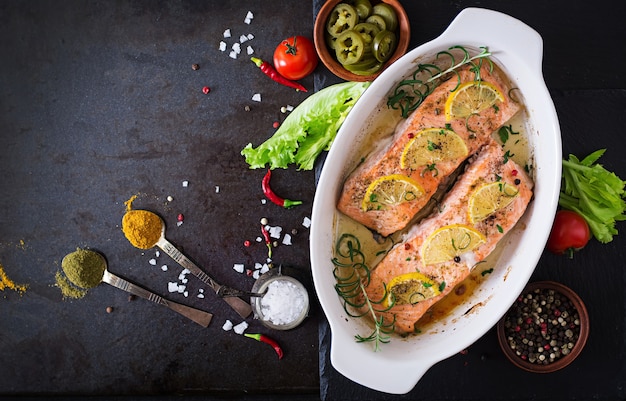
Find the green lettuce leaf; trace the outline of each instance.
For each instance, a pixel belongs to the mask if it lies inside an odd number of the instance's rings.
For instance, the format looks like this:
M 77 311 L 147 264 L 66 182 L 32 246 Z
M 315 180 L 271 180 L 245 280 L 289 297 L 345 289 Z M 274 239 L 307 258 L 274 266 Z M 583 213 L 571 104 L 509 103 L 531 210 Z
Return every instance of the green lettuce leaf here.
M 268 165 L 270 169 L 281 168 L 286 168 L 291 164 L 296 164 L 299 170 L 312 170 L 316 159 L 322 151 L 330 149 L 338 130 L 352 108 L 371 82 L 345 82 L 327 87 L 313 94 L 307 98 L 290 113 L 276 132 L 268 139 L 256 148 L 250 143 L 241 151 L 251 169 L 262 168 Z

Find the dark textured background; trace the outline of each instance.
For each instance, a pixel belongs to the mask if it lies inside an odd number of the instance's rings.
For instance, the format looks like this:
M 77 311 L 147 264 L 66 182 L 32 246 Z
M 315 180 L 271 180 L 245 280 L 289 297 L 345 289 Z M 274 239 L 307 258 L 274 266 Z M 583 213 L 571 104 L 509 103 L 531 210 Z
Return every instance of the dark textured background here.
M 588 399 L 617 400 L 626 399 L 626 271 L 623 266 L 626 236 L 604 245 L 593 242 L 572 260 L 544 254 L 533 279 L 552 279 L 571 286 L 585 300 L 591 316 L 591 336 L 580 358 L 563 371 L 547 375 L 526 374 L 503 359 L 493 329 L 461 355 L 457 355 L 433 367 L 407 396 L 388 396 L 354 384 L 334 371 L 328 361 L 328 328 L 314 298 L 310 316 L 301 327 L 289 332 L 268 331 L 252 320 L 248 332 L 261 331 L 274 336 L 285 347 L 285 359 L 278 361 L 270 348 L 221 329 L 226 318 L 238 323 L 241 319 L 207 290 L 205 300 L 194 297 L 201 285 L 190 276 L 190 297 L 167 293 L 167 281 L 176 281 L 179 271 L 163 254 L 158 260 L 171 266 L 167 273 L 147 264 L 155 252 L 133 249 L 119 230 L 125 200 L 138 193 L 135 206 L 155 211 L 165 218 L 169 238 L 222 282 L 248 290 L 254 281 L 233 271 L 232 264 L 262 262 L 267 250 L 255 242 L 260 217 L 269 217 L 270 224 L 299 229 L 292 246 L 275 249 L 275 260 L 308 271 L 308 232 L 300 223 L 310 213 L 315 183 L 315 173 L 279 169 L 272 180 L 278 192 L 306 201 L 303 206 L 289 210 L 261 204 L 260 182 L 264 171 L 249 171 L 239 152 L 249 141 L 257 145 L 273 133 L 272 122 L 284 119 L 280 106 L 299 104 L 306 96 L 270 82 L 244 55 L 235 61 L 217 49 L 224 30 L 230 27 L 235 37 L 252 32 L 255 56 L 269 59 L 281 38 L 295 34 L 312 35 L 313 18 L 322 0 L 302 1 L 20 1 L 0 2 L 0 262 L 14 282 L 30 284 L 24 295 L 5 290 L 0 295 L 0 396 L 91 396 L 174 399 L 181 395 L 198 398 L 369 400 L 392 399 L 466 400 Z M 603 0 L 594 2 L 544 1 L 446 1 L 403 1 L 412 23 L 411 49 L 439 35 L 463 7 L 478 6 L 506 12 L 536 29 L 544 39 L 544 74 L 561 122 L 564 152 L 583 156 L 599 148 L 608 148 L 601 162 L 622 177 L 626 177 L 625 144 L 621 132 L 626 124 L 626 79 L 623 74 L 626 3 Z M 109 260 L 110 270 L 173 299 L 213 312 L 213 323 L 205 329 L 164 308 L 140 299 L 129 302 L 127 294 L 103 284 L 79 300 L 63 300 L 53 281 L 63 256 L 78 246 L 99 249 Z M 318 89 L 338 81 L 321 65 L 314 76 L 302 80 L 306 87 Z M 248 9 L 255 14 L 250 26 L 242 22 Z M 176 227 L 176 214 L 185 214 L 185 224 Z M 262 103 L 251 102 L 253 93 L 262 93 Z M 213 90 L 207 97 L 200 89 L 207 84 Z M 254 243 L 249 249 L 241 245 L 246 238 Z

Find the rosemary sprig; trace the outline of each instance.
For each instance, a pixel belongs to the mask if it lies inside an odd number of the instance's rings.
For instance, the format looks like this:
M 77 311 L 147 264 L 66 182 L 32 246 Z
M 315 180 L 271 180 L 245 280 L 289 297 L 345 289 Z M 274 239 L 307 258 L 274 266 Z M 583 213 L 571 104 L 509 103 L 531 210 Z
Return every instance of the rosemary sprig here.
M 390 342 L 395 325 L 395 316 L 392 322 L 386 323 L 383 316 L 379 314 L 388 310 L 393 306 L 394 302 L 393 298 L 386 307 L 381 306 L 388 297 L 386 286 L 383 296 L 378 300 L 370 299 L 365 289 L 370 283 L 370 269 L 365 261 L 365 257 L 362 251 L 359 239 L 351 234 L 342 234 L 336 244 L 335 251 L 335 257 L 331 260 L 335 266 L 333 273 L 336 280 L 335 290 L 342 299 L 344 309 L 349 316 L 356 318 L 370 315 L 374 323 L 374 330 L 367 336 L 355 335 L 356 342 L 374 342 L 374 350 L 378 352 L 380 344 Z M 381 308 L 376 307 L 380 304 Z
M 461 83 L 461 79 L 457 69 L 467 64 L 471 65 L 470 70 L 475 74 L 477 82 L 481 80 L 480 71 L 483 65 L 484 60 L 489 62 L 490 69 L 493 69 L 493 63 L 488 57 L 493 54 L 489 52 L 487 47 L 480 47 L 480 52 L 473 57 L 464 46 L 457 45 L 449 48 L 448 50 L 437 53 L 435 60 L 444 57 L 450 58 L 450 65 L 445 70 L 434 64 L 419 64 L 417 68 L 409 79 L 402 80 L 396 87 L 394 91 L 388 98 L 387 105 L 395 110 L 400 109 L 403 118 L 407 118 L 411 112 L 418 108 L 427 96 L 431 94 L 438 85 L 439 80 L 450 74 L 456 74 L 458 81 L 457 86 L 451 91 L 454 91 Z M 462 59 L 457 62 L 455 57 L 451 51 L 456 49 L 462 52 Z M 430 75 L 426 80 L 417 78 L 423 74 Z

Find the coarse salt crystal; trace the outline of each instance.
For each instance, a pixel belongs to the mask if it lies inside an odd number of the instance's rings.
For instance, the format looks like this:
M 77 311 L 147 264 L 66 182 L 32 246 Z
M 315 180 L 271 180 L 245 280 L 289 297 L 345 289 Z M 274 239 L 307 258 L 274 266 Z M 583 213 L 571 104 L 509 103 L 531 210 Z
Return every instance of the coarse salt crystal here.
M 291 235 L 289 234 L 285 234 L 282 241 L 282 244 L 287 245 L 292 245 L 291 239 Z
M 224 331 L 228 331 L 232 330 L 233 326 L 233 324 L 230 320 L 226 320 L 222 327 L 222 328 Z
M 267 291 L 260 301 L 261 311 L 263 319 L 277 325 L 283 325 L 291 323 L 300 317 L 305 307 L 305 297 L 299 287 L 287 280 L 278 279 L 271 282 L 268 286 Z
M 150 259 L 149 262 L 149 264 L 155 266 L 157 263 L 156 259 L 152 258 L 154 259 Z
M 243 273 L 244 269 L 244 264 L 234 264 L 233 267 L 234 270 L 240 273 Z
M 271 238 L 275 238 L 276 239 L 280 238 L 281 233 L 282 231 L 282 227 L 278 226 L 268 226 L 266 227 L 269 233 Z
M 253 101 L 261 102 L 261 94 L 259 93 L 257 93 L 253 95 L 252 98 Z
M 232 46 L 232 50 L 236 52 L 238 54 L 240 54 L 241 50 L 241 46 L 240 43 L 234 43 Z
M 250 20 L 254 18 L 254 16 L 252 12 L 250 11 L 248 11 L 245 18 L 247 19 L 251 19 Z
M 198 295 L 197 293 L 197 298 L 199 298 L 203 299 L 205 297 L 204 294 L 200 293 Z
M 254 35 L 250 33 L 247 35 L 248 40 L 250 40 L 254 39 Z
M 245 43 L 244 42 L 248 41 L 248 39 L 246 35 L 241 35 L 239 39 L 240 44 L 241 43 Z
M 178 292 L 178 283 L 174 282 L 168 282 L 168 290 L 170 293 L 174 292 Z
M 261 202 L 264 206 L 267 202 L 267 200 L 265 199 L 261 199 Z
M 188 297 L 188 291 L 184 291 L 183 295 L 185 296 L 183 297 Z
M 182 226 L 183 222 L 184 221 L 177 221 L 176 225 L 179 227 Z
M 157 257 L 157 259 L 160 255 L 160 251 L 156 250 L 155 253 L 155 257 Z
M 260 243 L 261 242 L 264 240 L 259 236 L 260 237 L 256 237 L 255 241 Z
M 219 46 L 219 50 L 223 52 L 226 51 L 227 47 L 227 45 L 224 41 L 220 41 Z
M 254 268 L 257 269 L 261 269 L 263 266 L 264 265 L 258 262 L 255 262 L 255 264 Z
M 286 107 L 286 111 L 290 112 L 293 111 L 294 107 L 291 105 L 287 105 Z
M 171 196 L 167 196 L 167 200 L 168 202 L 172 202 L 173 201 L 173 197 Z
M 234 332 L 238 334 L 243 334 L 248 327 L 248 323 L 244 321 L 238 324 L 233 327 Z
M 251 22 L 251 19 L 246 18 L 244 21 L 244 23 L 248 24 L 248 26 Z
M 186 286 L 184 285 L 178 285 L 178 293 L 182 293 L 181 294 L 185 292 Z
M 230 38 L 231 36 L 231 31 L 230 29 L 226 29 L 223 34 L 223 37 L 226 38 Z
M 268 264 L 264 264 L 260 270 L 260 273 L 264 273 L 268 272 L 270 268 Z
M 311 219 L 308 217 L 304 217 L 302 224 L 304 227 L 309 228 L 311 225 Z
M 215 186 L 215 192 L 218 193 L 220 192 L 220 186 Z
M 260 274 L 260 270 L 255 270 L 252 274 L 253 279 L 255 279 L 255 280 L 259 278 Z
M 189 181 L 185 180 L 183 181 L 182 182 L 182 186 L 184 187 L 188 187 L 189 183 Z
M 254 54 L 254 51 L 252 47 L 251 46 L 247 46 L 246 50 L 247 54 L 247 55 L 251 55 Z
M 168 266 L 166 265 L 162 265 L 161 268 L 162 272 L 163 270 L 164 272 L 168 270 Z
M 179 280 L 184 280 L 186 277 L 190 272 L 190 270 L 186 268 L 184 268 L 179 275 Z
M 237 59 L 237 54 L 234 50 L 229 53 L 229 57 L 233 59 Z

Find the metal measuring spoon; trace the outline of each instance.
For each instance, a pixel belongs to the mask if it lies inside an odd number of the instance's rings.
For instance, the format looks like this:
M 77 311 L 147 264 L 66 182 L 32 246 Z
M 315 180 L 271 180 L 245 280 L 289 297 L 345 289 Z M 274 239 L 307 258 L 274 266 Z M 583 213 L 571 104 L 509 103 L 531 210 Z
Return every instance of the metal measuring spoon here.
M 213 315 L 210 313 L 181 304 L 168 300 L 122 278 L 108 271 L 106 259 L 100 253 L 94 252 L 101 257 L 104 265 L 104 273 L 101 281 L 127 292 L 158 304 L 165 306 L 178 313 L 190 319 L 204 327 L 208 327 Z
M 165 238 L 165 222 L 157 215 L 161 221 L 162 227 L 161 236 L 155 245 L 161 249 L 180 265 L 188 270 L 215 291 L 217 295 L 233 308 L 241 317 L 246 318 L 252 313 L 251 305 L 238 297 L 241 296 L 262 296 L 262 294 L 251 293 L 234 289 L 225 285 L 221 285 L 189 259 Z

